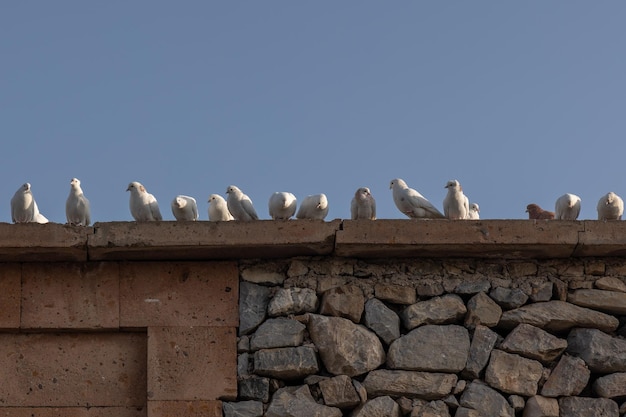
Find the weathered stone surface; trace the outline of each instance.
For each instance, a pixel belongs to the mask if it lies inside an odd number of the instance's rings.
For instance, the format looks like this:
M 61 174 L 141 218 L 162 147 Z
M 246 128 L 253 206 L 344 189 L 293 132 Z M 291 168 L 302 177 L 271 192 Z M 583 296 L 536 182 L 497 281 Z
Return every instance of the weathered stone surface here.
M 463 300 L 457 295 L 450 294 L 439 297 L 436 297 L 429 300 L 416 303 L 404 309 L 401 313 L 402 322 L 405 327 L 410 330 L 425 324 L 444 324 L 455 323 L 462 319 L 465 315 L 467 310 Z
M 244 282 L 240 282 L 239 307 L 239 314 L 240 318 L 239 327 L 239 335 L 245 335 L 252 332 L 264 321 L 267 316 L 266 312 L 270 297 L 270 293 L 269 288 L 260 285 Z
M 615 317 L 589 309 L 581 307 L 565 302 L 554 300 L 552 301 L 530 304 L 513 310 L 505 311 L 502 315 L 499 325 L 504 328 L 512 328 L 521 323 L 529 324 L 543 329 L 549 331 L 559 332 L 568 330 L 574 327 L 582 327 L 599 329 L 607 332 L 611 332 L 615 330 L 619 323 Z
M 567 341 L 563 339 L 558 338 L 543 330 L 531 325 L 522 323 L 513 329 L 500 345 L 500 349 L 510 353 L 515 353 L 528 358 L 537 360 L 545 363 L 550 362 L 558 357 L 567 348 Z
M 484 326 L 478 325 L 475 329 L 472 338 L 467 362 L 463 375 L 471 379 L 475 379 L 479 378 L 480 374 L 487 364 L 491 353 L 498 339 L 498 334 Z
M 320 314 L 346 318 L 356 323 L 359 323 L 364 309 L 365 302 L 362 290 L 358 287 L 354 285 L 346 285 L 344 286 L 336 287 L 328 290 L 322 295 L 322 299 L 320 307 Z
M 255 351 L 261 349 L 269 349 L 283 347 L 293 347 L 301 345 L 303 340 L 306 327 L 305 325 L 295 320 L 281 317 L 270 319 L 261 324 L 256 331 L 250 338 L 250 350 Z
M 239 399 L 246 400 L 258 400 L 262 402 L 266 402 L 269 400 L 270 382 L 269 378 L 252 376 L 251 377 L 240 380 L 238 384 Z
M 557 400 L 552 398 L 548 398 L 540 396 L 534 396 L 529 398 L 524 409 L 523 417 L 559 417 L 559 405 Z
M 266 412 L 265 417 L 300 417 L 304 416 L 311 417 L 342 417 L 342 413 L 340 409 L 323 405 L 316 403 L 310 392 L 309 387 L 305 385 L 298 387 L 288 387 L 279 389 L 274 395 L 270 404 Z
M 432 280 L 425 280 L 419 282 L 416 287 L 417 294 L 422 297 L 433 297 L 442 295 L 445 291 L 443 287 L 442 283 Z M 416 300 L 412 302 L 407 304 L 413 304 Z
M 485 280 L 486 281 L 463 281 L 455 288 L 454 292 L 458 294 L 468 295 L 475 294 L 482 292 L 487 292 L 490 290 L 491 286 L 490 282 Z
M 240 402 L 222 402 L 222 408 L 224 417 L 263 417 L 263 403 L 258 401 L 242 401 Z
M 483 325 L 489 327 L 493 327 L 497 325 L 502 314 L 502 310 L 500 306 L 487 295 L 483 292 L 479 292 L 470 299 L 467 304 L 467 314 L 465 317 L 465 326 L 469 328 L 473 328 L 477 325 Z
M 540 282 L 542 283 L 535 284 L 531 286 L 530 299 L 534 302 L 543 302 L 548 301 L 552 299 L 553 289 L 553 282 Z
M 354 411 L 351 415 L 353 417 L 379 417 L 383 416 L 388 417 L 401 417 L 400 408 L 398 404 L 389 396 L 384 396 L 382 397 L 378 397 L 368 401 Z
M 250 354 L 246 352 L 245 353 L 239 354 L 237 358 L 237 376 L 240 377 L 248 376 L 250 373 Z
M 435 400 L 437 401 L 432 401 L 422 406 L 423 407 L 416 408 L 411 412 L 410 417 L 450 417 L 449 409 L 445 402 L 441 400 Z
M 290 380 L 303 378 L 308 375 L 314 374 L 318 372 L 319 368 L 315 351 L 313 347 L 303 346 L 292 348 L 263 349 L 254 353 L 254 373 L 261 376 L 268 376 L 273 378 Z
M 461 416 L 470 417 L 514 417 L 514 413 L 513 409 L 502 395 L 490 387 L 479 381 L 473 381 L 462 394 L 459 403 L 462 407 L 457 410 L 455 417 Z M 464 407 L 467 411 L 461 411 Z M 475 412 L 469 411 L 474 409 Z
M 376 298 L 395 304 L 408 305 L 415 303 L 417 299 L 416 295 L 416 291 L 414 288 L 395 284 L 380 283 L 375 285 L 374 290 Z
M 369 397 L 375 397 L 387 395 L 394 397 L 404 396 L 410 398 L 418 398 L 430 400 L 443 398 L 451 393 L 457 382 L 457 376 L 453 374 L 435 373 L 410 371 L 386 370 L 373 370 L 367 375 L 363 383 L 368 393 Z
M 509 395 L 507 399 L 509 403 L 515 412 L 517 413 L 523 410 L 526 404 L 525 398 L 523 396 L 515 395 Z
M 572 397 L 563 397 L 558 400 L 560 411 L 560 415 L 564 417 L 618 417 L 618 406 L 616 402 L 610 399 L 602 398 Z
M 594 392 L 601 397 L 610 398 L 621 398 L 626 397 L 626 373 L 622 372 L 619 372 L 600 377 L 594 382 L 593 386 Z
M 512 289 L 501 287 L 495 287 L 488 295 L 495 301 L 503 308 L 507 310 L 514 309 L 520 307 L 526 303 L 528 299 L 528 295 L 525 294 L 521 289 L 517 288 Z
M 300 314 L 308 312 L 314 312 L 317 310 L 318 300 L 317 296 L 314 290 L 307 288 L 290 288 L 286 289 L 279 289 L 272 299 L 271 299 L 267 308 L 268 315 L 272 317 L 293 314 Z
M 324 400 L 325 405 L 342 409 L 356 407 L 360 402 L 360 398 L 352 382 L 352 379 L 346 375 L 338 375 L 338 376 L 326 379 L 319 382 L 319 386 Z
M 285 279 L 285 275 L 283 273 L 273 270 L 269 270 L 263 266 L 253 266 L 243 269 L 241 272 L 241 278 L 245 281 L 254 283 L 258 284 L 262 284 L 279 285 L 283 283 Z
M 481 412 L 476 410 L 463 407 L 459 407 L 456 412 L 454 416 L 455 417 L 483 417 L 487 415 L 481 413 Z
M 456 325 L 441 326 L 437 325 L 425 325 L 415 329 L 393 342 L 389 348 L 387 364 L 389 368 L 394 369 L 455 373 L 460 371 L 465 367 L 469 353 L 470 343 L 468 331 L 463 327 Z
M 375 369 L 385 362 L 385 352 L 381 342 L 375 334 L 363 326 L 354 323 L 347 319 L 336 317 L 329 317 L 313 314 L 309 314 L 308 328 L 311 338 L 319 350 L 320 356 L 327 370 L 334 375 L 344 374 L 353 377 Z
M 570 332 L 567 340 L 568 344 L 567 352 L 583 359 L 586 363 L 592 372 L 605 373 L 626 372 L 626 340 L 612 337 L 605 333 L 595 329 L 575 329 Z
M 537 392 L 538 384 L 543 372 L 543 367 L 540 362 L 531 359 L 527 359 L 517 355 L 511 354 L 498 350 L 494 350 L 491 354 L 490 360 L 485 373 L 485 381 L 492 387 L 506 393 L 528 396 L 534 396 Z
M 611 314 L 622 315 L 626 315 L 626 293 L 620 292 L 591 289 L 579 289 L 568 295 L 567 301 L 579 306 L 589 308 L 606 312 Z
M 594 284 L 598 289 L 618 292 L 622 292 L 626 293 L 626 285 L 623 281 L 618 278 L 614 277 L 604 277 L 597 280 Z
M 563 355 L 556 366 L 552 371 L 543 386 L 540 394 L 545 397 L 576 396 L 580 394 L 586 386 L 590 377 L 590 372 L 583 360 L 577 357 L 567 355 Z
M 388 345 L 399 337 L 400 337 L 400 320 L 397 314 L 392 310 L 386 306 L 383 302 L 376 298 L 371 298 L 365 305 L 365 309 L 364 324 L 373 331 Z

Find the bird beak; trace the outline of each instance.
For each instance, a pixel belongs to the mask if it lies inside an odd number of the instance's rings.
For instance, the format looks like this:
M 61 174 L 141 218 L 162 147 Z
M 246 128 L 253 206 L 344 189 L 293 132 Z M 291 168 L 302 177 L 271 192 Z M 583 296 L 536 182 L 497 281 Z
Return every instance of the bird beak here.
M 126 191 L 130 191 L 130 187 L 127 187 Z

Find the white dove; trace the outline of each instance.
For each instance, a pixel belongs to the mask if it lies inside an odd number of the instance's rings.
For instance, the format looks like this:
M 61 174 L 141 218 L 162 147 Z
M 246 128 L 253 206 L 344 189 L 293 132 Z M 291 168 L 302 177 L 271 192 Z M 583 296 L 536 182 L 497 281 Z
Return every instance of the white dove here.
M 456 220 L 467 219 L 469 212 L 469 201 L 463 192 L 459 181 L 455 180 L 449 180 L 445 186 L 448 190 L 447 194 L 443 201 L 444 214 L 448 219 Z
M 624 208 L 624 204 L 622 198 L 621 198 L 613 192 L 609 192 L 599 200 L 597 207 L 598 216 L 598 220 L 620 220 L 623 214 Z
M 228 209 L 226 200 L 222 196 L 218 194 L 211 194 L 208 200 L 209 204 L 208 211 L 208 216 L 210 221 L 229 221 L 234 220 L 234 218 Z
M 555 206 L 555 219 L 560 220 L 576 220 L 580 212 L 581 206 L 581 201 L 580 197 L 570 193 L 566 193 L 557 199 Z
M 323 220 L 327 216 L 329 208 L 327 198 L 325 194 L 321 193 L 321 194 L 310 195 L 304 198 L 296 215 L 297 219 L 314 219 Z
M 15 223 L 23 223 L 34 222 L 43 224 L 44 223 L 48 223 L 48 219 L 40 213 L 36 202 L 32 194 L 30 183 L 24 183 L 15 193 L 11 200 L 11 209 L 12 221 Z
M 270 197 L 268 204 L 270 217 L 275 220 L 286 220 L 292 217 L 296 213 L 297 200 L 294 194 L 287 192 L 275 192 Z
M 431 203 L 417 191 L 409 187 L 404 180 L 397 178 L 390 181 L 390 189 L 392 189 L 393 197 L 395 203 L 400 212 L 411 218 L 445 218 L 445 216 Z
M 471 203 L 470 206 L 469 213 L 467 219 L 476 220 L 480 219 L 479 211 L 480 213 L 479 205 L 476 203 Z
M 198 212 L 196 200 L 192 197 L 184 195 L 177 195 L 171 203 L 171 209 L 173 214 L 177 221 L 197 221 L 199 216 L 198 217 Z
M 70 182 L 70 191 L 66 201 L 66 205 L 65 207 L 67 223 L 71 225 L 87 226 L 91 223 L 90 212 L 90 205 L 89 201 L 85 196 L 82 190 L 80 181 L 76 178 L 72 178 Z
M 376 202 L 371 193 L 369 188 L 365 187 L 359 187 L 356 191 L 351 203 L 351 220 L 363 219 L 376 220 Z
M 258 216 L 255 210 L 251 199 L 237 187 L 231 184 L 227 189 L 226 193 L 228 194 L 227 201 L 227 205 L 228 209 L 233 216 L 235 220 L 247 221 L 258 220 Z
M 152 194 L 148 193 L 143 185 L 138 182 L 130 182 L 126 191 L 130 191 L 130 198 L 129 203 L 130 211 L 134 219 L 139 222 L 150 221 L 161 221 L 162 219 L 157 200 Z

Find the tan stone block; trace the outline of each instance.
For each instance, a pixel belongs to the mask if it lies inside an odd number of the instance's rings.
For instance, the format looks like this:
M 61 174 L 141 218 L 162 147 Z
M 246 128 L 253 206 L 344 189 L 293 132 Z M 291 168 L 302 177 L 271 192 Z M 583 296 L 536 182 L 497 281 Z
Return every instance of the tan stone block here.
M 138 262 L 120 264 L 120 326 L 133 328 L 155 326 L 220 326 L 235 327 L 239 325 L 238 310 L 238 294 L 239 272 L 235 262 Z
M 93 228 L 69 226 L 55 223 L 40 224 L 34 223 L 26 223 L 16 224 L 0 223 L 0 236 L 2 236 L 2 242 L 0 246 L 0 262 L 29 262 L 52 261 L 87 261 L 87 236 L 93 233 Z
M 146 335 L 138 333 L 94 333 L 86 334 L 67 333 L 63 334 L 5 334 L 0 337 L 0 380 L 5 382 L 0 385 L 0 397 L 6 407 L 66 407 L 70 406 L 91 407 L 105 406 L 126 407 L 143 407 L 146 403 Z
M 10 407 L 4 408 L 0 407 L 0 417 L 147 417 L 147 407 L 55 407 Z
M 5 263 L 7 264 L 0 264 L 0 329 L 17 329 L 20 325 L 20 312 L 21 290 L 21 264 Z
M 607 222 L 603 221 L 584 220 L 584 232 L 580 234 L 580 243 L 577 247 L 573 255 L 583 257 L 609 257 L 622 256 L 626 255 L 626 222 L 616 221 Z
M 236 329 L 224 327 L 149 327 L 148 332 L 148 397 L 149 401 L 214 400 L 218 399 L 233 400 L 237 395 L 237 374 Z
M 24 263 L 22 271 L 22 310 L 21 327 L 25 329 L 39 328 L 52 329 L 119 329 L 119 269 L 117 263 Z
M 222 417 L 222 405 L 221 401 L 148 401 L 148 417 Z

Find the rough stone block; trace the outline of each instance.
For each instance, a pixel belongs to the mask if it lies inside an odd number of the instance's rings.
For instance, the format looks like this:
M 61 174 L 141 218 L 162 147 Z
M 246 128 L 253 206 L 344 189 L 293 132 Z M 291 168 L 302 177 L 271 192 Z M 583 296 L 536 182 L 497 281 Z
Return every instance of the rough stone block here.
M 222 401 L 148 401 L 148 413 L 149 417 L 170 417 L 174 416 L 179 417 L 222 417 Z
M 72 261 L 83 262 L 87 260 L 87 246 L 88 236 L 94 232 L 92 227 L 76 227 L 53 223 L 42 224 L 32 223 L 10 224 L 0 222 L 0 236 L 2 236 L 2 243 L 0 247 L 0 262 L 38 262 L 49 261 L 53 262 Z
M 394 284 L 380 283 L 375 285 L 374 291 L 377 298 L 381 300 L 396 304 L 405 305 L 414 304 L 417 300 L 415 288 Z
M 0 264 L 0 329 L 16 329 L 20 327 L 20 312 L 21 290 L 21 265 L 8 263 L 6 264 Z
M 540 362 L 533 360 L 524 358 L 520 356 L 503 352 L 495 349 L 491 354 L 490 361 L 487 367 L 485 375 L 485 381 L 492 387 L 506 393 L 515 394 L 526 396 L 534 396 L 537 392 L 538 384 L 543 372 L 543 367 Z
M 147 417 L 147 407 L 136 406 L 134 407 L 10 407 L 4 408 L 0 407 L 0 416 L 3 417 L 95 417 Z
M 218 327 L 149 327 L 148 332 L 148 400 L 153 401 L 190 401 L 199 400 L 234 399 L 237 394 L 237 376 L 236 333 L 234 328 Z M 219 375 L 219 378 L 210 378 L 211 375 Z
M 22 270 L 22 312 L 21 327 L 25 329 L 117 329 L 119 325 L 119 269 L 117 263 L 25 263 Z
M 4 334 L 0 339 L 0 380 L 12 382 L 0 384 L 0 397 L 3 401 L 3 406 L 20 407 L 66 407 L 70 406 L 91 407 L 115 406 L 120 407 L 143 407 L 146 403 L 146 334 L 130 333 L 67 334 Z
M 120 327 L 139 328 L 153 326 L 215 326 L 238 327 L 238 269 L 234 262 L 171 262 L 166 263 L 152 262 L 140 263 L 120 263 Z

